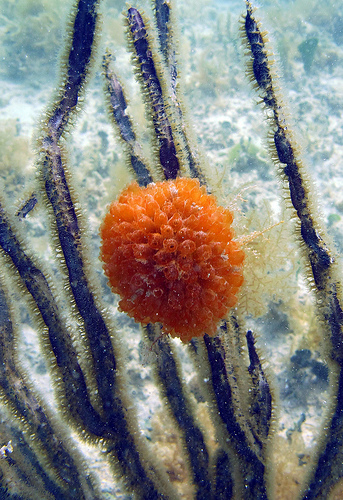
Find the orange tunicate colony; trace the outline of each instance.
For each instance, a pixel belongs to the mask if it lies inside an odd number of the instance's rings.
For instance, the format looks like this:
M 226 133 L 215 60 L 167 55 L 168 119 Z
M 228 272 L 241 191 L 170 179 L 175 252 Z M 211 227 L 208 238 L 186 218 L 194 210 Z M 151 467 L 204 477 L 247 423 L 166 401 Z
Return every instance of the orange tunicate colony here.
M 218 322 L 236 302 L 236 295 L 243 281 L 242 269 L 244 254 L 237 241 L 233 241 L 234 234 L 231 225 L 233 218 L 229 210 L 217 205 L 215 196 L 206 194 L 205 186 L 200 186 L 198 179 L 178 178 L 174 180 L 153 183 L 142 189 L 136 182 L 129 185 L 111 205 L 101 227 L 101 257 L 112 290 L 121 296 L 119 307 L 138 322 L 145 324 L 160 322 L 163 326 L 163 331 L 186 342 L 195 337 L 206 334 L 213 335 L 216 331 Z

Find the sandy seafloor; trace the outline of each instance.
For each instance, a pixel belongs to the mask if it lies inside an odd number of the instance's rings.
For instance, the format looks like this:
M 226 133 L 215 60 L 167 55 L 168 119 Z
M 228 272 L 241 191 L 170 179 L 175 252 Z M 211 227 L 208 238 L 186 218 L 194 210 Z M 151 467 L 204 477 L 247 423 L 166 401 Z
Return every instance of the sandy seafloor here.
M 238 32 L 240 15 L 244 9 L 244 2 L 232 1 L 192 0 L 178 3 L 176 11 L 181 80 L 189 127 L 209 173 L 211 188 L 223 205 L 233 206 L 236 213 L 236 232 L 238 237 L 256 230 L 263 230 L 280 220 L 284 222 L 247 245 L 247 262 L 245 282 L 239 301 L 240 311 L 258 334 L 258 345 L 278 397 L 275 422 L 275 461 L 289 480 L 286 490 L 278 480 L 277 499 L 293 498 L 297 482 L 303 475 L 312 454 L 325 410 L 330 404 L 328 380 L 320 328 L 303 272 L 303 266 L 294 241 L 290 212 L 282 212 L 282 191 L 268 154 L 267 126 L 245 73 L 245 62 Z M 343 19 L 337 14 L 338 2 L 327 2 L 323 8 L 319 1 L 294 1 L 264 2 L 259 11 L 273 43 L 281 55 L 277 57 L 283 96 L 291 113 L 290 119 L 313 183 L 313 196 L 319 207 L 320 218 L 338 255 L 343 249 L 343 140 L 342 119 L 343 85 Z M 124 340 L 126 352 L 124 359 L 141 430 L 158 447 L 169 441 L 160 429 L 161 403 L 151 375 L 149 349 L 143 345 L 138 326 L 116 310 L 116 302 L 106 287 L 97 255 L 99 247 L 98 229 L 107 204 L 129 181 L 122 148 L 107 118 L 99 69 L 101 56 L 107 46 L 116 53 L 116 66 L 131 102 L 129 110 L 144 142 L 149 140 L 138 86 L 134 82 L 125 45 L 121 18 L 124 2 L 109 2 L 103 8 L 103 32 L 98 42 L 98 53 L 81 110 L 67 137 L 68 164 L 88 235 L 89 259 L 101 283 L 103 299 L 117 326 L 117 336 Z M 0 146 L 1 191 L 13 213 L 34 187 L 34 136 L 39 136 L 40 122 L 58 81 L 59 54 L 70 2 L 34 2 L 19 0 L 15 4 L 2 0 L 0 4 Z M 34 327 L 23 307 L 20 313 L 20 357 L 39 387 L 54 406 L 51 384 L 38 344 Z M 39 206 L 25 221 L 25 233 L 57 284 L 61 280 L 62 270 L 54 261 L 54 250 L 47 236 L 44 210 Z M 100 461 L 94 464 L 94 452 L 89 450 L 90 462 L 99 470 L 104 498 L 131 498 L 120 493 L 120 480 L 116 486 Z M 191 389 L 198 384 L 184 348 L 177 343 L 183 362 L 185 381 Z M 175 457 L 169 461 L 185 498 L 192 498 L 187 488 L 182 489 L 184 460 L 176 464 Z M 310 38 L 318 40 L 312 61 L 305 62 L 301 54 L 301 44 Z M 141 3 L 148 13 L 146 2 Z

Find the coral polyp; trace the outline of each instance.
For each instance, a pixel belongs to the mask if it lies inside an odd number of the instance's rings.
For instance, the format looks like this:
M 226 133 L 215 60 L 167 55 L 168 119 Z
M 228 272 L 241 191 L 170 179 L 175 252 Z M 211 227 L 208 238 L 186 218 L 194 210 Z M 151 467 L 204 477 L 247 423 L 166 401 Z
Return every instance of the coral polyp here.
M 195 337 L 207 334 L 212 335 L 216 333 L 218 323 L 237 302 L 236 294 L 243 282 L 243 270 L 244 253 L 237 241 L 233 240 L 234 234 L 232 227 L 233 216 L 229 210 L 217 205 L 216 198 L 206 193 L 206 188 L 200 184 L 198 179 L 178 178 L 173 180 L 149 184 L 146 188 L 140 188 L 136 182 L 129 185 L 110 206 L 101 228 L 102 247 L 100 256 L 104 262 L 104 269 L 112 289 L 121 296 L 119 308 L 143 324 L 160 322 L 165 332 L 186 342 Z

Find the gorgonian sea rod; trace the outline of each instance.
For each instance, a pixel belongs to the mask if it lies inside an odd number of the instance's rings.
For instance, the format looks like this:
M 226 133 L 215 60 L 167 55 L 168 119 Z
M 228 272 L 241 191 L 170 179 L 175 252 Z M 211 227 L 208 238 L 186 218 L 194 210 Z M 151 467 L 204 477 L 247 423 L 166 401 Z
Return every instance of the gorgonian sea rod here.
M 256 238 L 244 246 L 245 285 L 242 281 L 243 250 L 240 225 L 246 220 L 246 232 L 262 233 L 270 223 L 250 228 L 248 204 L 257 203 L 255 222 L 268 208 L 259 201 L 259 189 L 251 181 L 263 184 L 262 194 L 278 197 L 264 153 L 248 139 L 237 139 L 242 112 L 250 118 L 245 124 L 248 138 L 260 136 L 261 118 L 246 107 L 249 100 L 240 93 L 244 78 L 235 61 L 235 45 L 230 38 L 234 23 L 228 18 L 224 23 L 218 9 L 179 6 L 191 14 L 181 30 L 192 31 L 187 41 L 176 46 L 173 13 L 170 2 L 156 2 L 151 22 L 132 5 L 125 13 L 129 45 L 148 118 L 148 126 L 140 115 L 133 121 L 125 92 L 114 67 L 126 73 L 123 51 L 118 49 L 115 64 L 109 48 L 102 59 L 107 111 L 122 145 L 113 145 L 98 89 L 90 79 L 90 67 L 97 64 L 95 46 L 101 53 L 100 31 L 115 27 L 110 37 L 118 38 L 117 14 L 111 6 L 105 9 L 104 29 L 99 25 L 99 2 L 83 0 L 76 3 L 71 16 L 58 91 L 44 115 L 37 141 L 39 183 L 25 194 L 15 208 L 1 204 L 0 235 L 4 264 L 0 308 L 1 313 L 0 374 L 2 405 L 12 416 L 1 423 L 1 496 L 12 498 L 104 498 L 118 476 L 123 489 L 139 498 L 289 498 L 307 469 L 308 473 L 299 495 L 305 498 L 326 498 L 341 478 L 341 286 L 336 260 L 317 218 L 309 184 L 280 94 L 267 38 L 250 3 L 240 25 L 248 54 L 248 72 L 266 109 L 271 127 L 270 145 L 294 219 L 299 220 L 295 236 L 263 236 L 264 244 L 254 253 Z M 328 370 L 333 382 L 332 407 L 321 437 L 319 450 L 310 467 L 305 451 L 297 446 L 301 428 L 311 415 L 287 424 L 287 441 L 270 428 L 278 426 L 272 412 L 276 401 L 255 346 L 255 334 L 243 324 L 245 313 L 270 300 L 257 285 L 268 283 L 274 299 L 268 314 L 275 315 L 274 336 L 297 325 L 315 324 L 304 341 L 295 340 L 289 369 L 280 374 L 291 386 L 293 369 L 297 387 L 303 373 L 309 373 L 312 386 L 327 383 Z M 155 356 L 151 364 L 152 378 L 145 377 L 159 391 L 162 411 L 156 410 L 153 422 L 133 410 L 148 391 L 138 398 L 147 368 L 138 361 L 138 347 L 130 347 L 130 355 L 122 355 L 123 340 L 129 345 L 141 336 L 135 325 L 119 317 L 120 329 L 113 326 L 100 297 L 110 304 L 110 294 L 96 285 L 92 270 L 97 264 L 99 242 L 86 237 L 86 222 L 79 205 L 87 207 L 92 231 L 96 234 L 105 210 L 104 194 L 108 184 L 126 187 L 112 213 L 118 217 L 109 246 L 125 256 L 124 262 L 115 257 L 113 290 L 129 294 L 121 307 L 145 325 L 143 339 Z M 16 315 L 10 293 L 18 286 L 15 297 L 26 298 L 28 311 L 32 314 L 55 390 L 58 406 L 51 411 L 25 375 L 17 348 L 19 341 Z M 303 260 L 317 301 L 317 314 L 297 308 L 305 296 L 295 296 L 296 305 L 289 314 L 287 298 L 264 262 L 275 260 L 276 245 L 288 247 L 291 238 L 302 243 Z M 233 165 L 231 173 L 211 173 L 192 139 L 181 94 L 177 52 L 183 52 L 188 79 L 184 82 L 196 120 L 198 106 L 206 117 L 197 126 L 212 159 L 224 140 L 225 162 Z M 227 206 L 229 187 L 237 193 L 247 181 L 254 196 L 245 196 L 246 219 L 236 209 L 234 222 Z M 43 226 L 48 226 L 48 240 L 54 254 L 43 264 L 37 239 L 28 244 L 24 233 L 38 233 Z M 222 96 L 238 110 L 232 116 L 228 107 L 221 127 L 208 121 L 213 102 L 223 103 Z M 302 71 L 310 72 L 320 53 L 306 51 L 299 41 Z M 104 452 L 96 457 L 109 465 L 111 486 L 94 469 L 95 450 Z M 276 343 L 268 332 L 267 315 L 260 325 L 272 350 L 270 366 L 278 366 Z M 323 329 L 328 369 L 312 340 Z M 283 259 L 277 278 L 292 271 L 298 257 Z M 81 100 L 85 99 L 86 115 L 78 129 L 75 119 Z M 78 445 L 84 441 L 93 447 L 88 460 L 83 458 Z M 80 163 L 74 186 L 67 164 Z M 123 150 L 127 165 L 121 167 L 113 151 Z M 159 202 L 142 195 L 160 187 Z M 19 199 L 17 182 L 7 187 L 10 196 Z M 212 26 L 215 36 L 206 36 L 203 11 L 209 13 L 205 26 Z M 166 332 L 188 342 L 186 347 L 162 334 Z M 149 309 L 150 297 L 161 305 L 159 310 Z M 6 139 L 6 156 L 16 158 Z M 195 75 L 187 69 L 199 61 Z M 129 376 L 134 385 L 135 397 L 130 393 Z M 139 316 L 135 316 L 136 298 L 140 304 Z M 170 425 L 158 433 L 162 420 Z M 69 440 L 72 429 L 78 446 Z M 78 140 L 87 154 L 83 156 L 77 145 Z M 153 146 L 147 152 L 146 135 Z M 132 215 L 133 206 L 138 207 L 139 216 Z M 294 68 L 289 61 L 288 79 Z M 42 15 L 38 6 L 32 16 Z M 137 192 L 140 200 L 129 197 Z

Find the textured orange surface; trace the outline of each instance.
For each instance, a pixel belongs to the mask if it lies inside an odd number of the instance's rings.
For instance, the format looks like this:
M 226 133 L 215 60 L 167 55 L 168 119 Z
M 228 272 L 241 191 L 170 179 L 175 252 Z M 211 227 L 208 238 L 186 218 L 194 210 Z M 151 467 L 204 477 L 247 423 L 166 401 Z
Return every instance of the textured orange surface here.
M 198 179 L 178 178 L 176 180 L 153 183 L 142 189 L 135 181 L 121 193 L 118 200 L 112 203 L 101 227 L 101 257 L 112 290 L 121 296 L 120 308 L 142 324 L 161 322 L 164 331 L 186 342 L 205 333 L 212 335 L 216 332 L 218 322 L 236 302 L 236 294 L 243 282 L 242 269 L 244 254 L 237 242 L 232 240 L 234 234 L 231 225 L 233 218 L 230 211 L 217 205 L 215 196 L 206 194 L 206 187 L 200 187 Z

